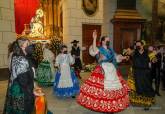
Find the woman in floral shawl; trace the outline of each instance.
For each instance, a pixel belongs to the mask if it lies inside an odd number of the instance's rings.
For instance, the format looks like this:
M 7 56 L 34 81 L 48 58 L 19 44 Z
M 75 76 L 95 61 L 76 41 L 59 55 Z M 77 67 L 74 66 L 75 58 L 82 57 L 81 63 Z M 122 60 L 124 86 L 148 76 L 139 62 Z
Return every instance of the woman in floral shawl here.
M 33 90 L 34 86 L 33 81 L 33 72 L 31 68 L 32 68 L 30 63 L 29 65 L 29 61 L 26 56 L 29 53 L 25 50 L 28 50 L 29 46 L 29 40 L 25 38 L 20 38 L 16 40 L 16 41 L 13 48 L 13 54 L 11 59 L 10 72 L 10 77 L 7 91 L 6 100 L 4 108 L 3 114 L 31 114 L 33 110 L 34 104 L 34 99 Z

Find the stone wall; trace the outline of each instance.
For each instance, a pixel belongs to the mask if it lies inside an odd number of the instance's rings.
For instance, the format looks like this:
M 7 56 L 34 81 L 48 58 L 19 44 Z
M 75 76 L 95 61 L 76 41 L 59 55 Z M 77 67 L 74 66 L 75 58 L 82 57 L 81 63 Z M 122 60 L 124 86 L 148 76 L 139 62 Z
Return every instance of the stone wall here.
M 104 17 L 103 21 L 102 34 L 110 37 L 111 43 L 112 48 L 113 46 L 113 24 L 111 22 L 111 18 L 112 20 L 117 7 L 117 1 L 115 0 L 104 0 L 103 7 L 104 5 L 103 12 L 104 10 L 103 15 L 103 19 Z
M 8 55 L 8 44 L 16 39 L 15 29 L 14 12 L 14 0 L 0 0 L 0 68 L 7 68 L 8 66 L 7 53 Z
M 70 41 L 74 40 L 75 39 L 80 41 L 80 46 L 82 46 L 82 24 L 92 24 L 101 25 L 102 27 L 102 35 L 105 35 L 110 36 L 112 45 L 113 45 L 113 23 L 112 25 L 111 20 L 113 17 L 114 13 L 116 9 L 117 4 L 116 0 L 99 0 L 99 8 L 95 15 L 91 17 L 88 16 L 83 12 L 82 7 L 82 0 L 64 0 L 62 1 L 63 11 L 63 39 L 64 43 L 70 46 Z
M 95 15 L 91 17 L 87 16 L 83 11 L 82 6 L 82 0 L 64 0 L 62 1 L 63 11 L 63 40 L 65 44 L 69 45 L 71 41 L 75 39 L 80 41 L 80 46 L 82 46 L 82 24 L 91 24 L 102 25 L 103 23 L 103 0 L 99 0 L 99 8 Z

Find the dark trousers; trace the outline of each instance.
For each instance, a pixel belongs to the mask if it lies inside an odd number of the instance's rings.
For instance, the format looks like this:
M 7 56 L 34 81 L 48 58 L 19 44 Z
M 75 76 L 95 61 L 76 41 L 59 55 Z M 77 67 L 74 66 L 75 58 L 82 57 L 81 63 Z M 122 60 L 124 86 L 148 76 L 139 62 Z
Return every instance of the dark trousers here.
M 154 84 L 155 88 L 155 92 L 159 92 L 160 84 L 160 68 L 159 67 L 155 65 L 156 66 L 152 66 L 151 73 L 153 79 L 155 79 L 155 83 Z
M 162 87 L 165 91 L 165 69 L 164 70 L 163 68 L 161 77 L 162 81 Z
M 142 95 L 148 97 L 154 97 L 155 95 L 155 93 L 152 87 L 152 81 L 150 73 L 150 70 L 148 69 L 138 69 L 134 70 L 135 85 L 137 94 Z

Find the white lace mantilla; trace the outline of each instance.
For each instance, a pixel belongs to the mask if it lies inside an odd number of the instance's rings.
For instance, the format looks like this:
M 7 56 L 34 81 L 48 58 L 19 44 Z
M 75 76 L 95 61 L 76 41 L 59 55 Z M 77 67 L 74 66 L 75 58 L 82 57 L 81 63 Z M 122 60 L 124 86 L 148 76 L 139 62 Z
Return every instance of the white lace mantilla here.
M 117 90 L 122 88 L 121 82 L 120 81 L 118 77 L 116 69 L 112 63 L 102 63 L 102 67 L 104 71 L 104 89 L 107 90 Z
M 11 76 L 11 81 L 12 81 L 17 78 L 18 75 L 26 72 L 29 70 L 29 64 L 27 60 L 28 59 L 24 59 L 26 58 L 22 56 L 15 56 L 12 58 L 12 62 L 11 65 L 12 63 L 11 67 L 12 71 Z

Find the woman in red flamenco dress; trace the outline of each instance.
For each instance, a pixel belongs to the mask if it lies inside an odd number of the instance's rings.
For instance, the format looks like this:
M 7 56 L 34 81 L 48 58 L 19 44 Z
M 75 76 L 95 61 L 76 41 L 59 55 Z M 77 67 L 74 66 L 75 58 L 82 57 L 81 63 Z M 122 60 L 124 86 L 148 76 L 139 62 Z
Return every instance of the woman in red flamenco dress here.
M 122 77 L 120 73 L 116 70 L 116 63 L 126 59 L 126 57 L 120 55 L 116 56 L 113 50 L 113 49 L 109 47 L 110 41 L 111 40 L 107 37 L 102 37 L 101 40 L 101 46 L 98 48 L 96 45 L 97 32 L 95 30 L 93 33 L 93 45 L 89 48 L 90 55 L 95 56 L 98 62 L 98 64 L 95 69 L 90 76 L 81 87 L 80 89 L 80 93 L 77 98 L 77 102 L 84 107 L 98 112 L 111 113 L 119 112 L 125 109 L 129 106 L 129 89 L 126 82 Z

